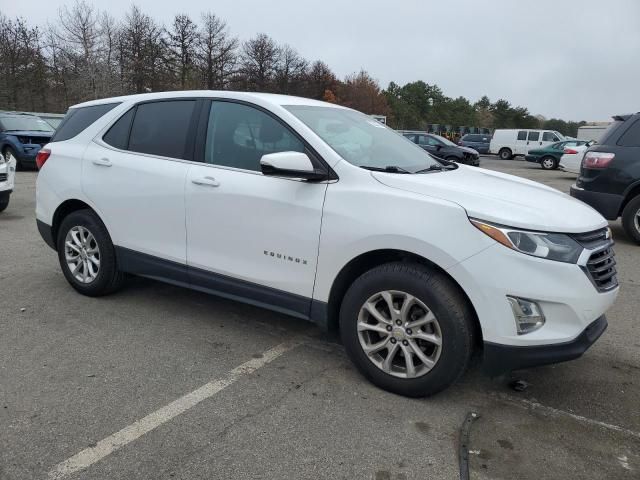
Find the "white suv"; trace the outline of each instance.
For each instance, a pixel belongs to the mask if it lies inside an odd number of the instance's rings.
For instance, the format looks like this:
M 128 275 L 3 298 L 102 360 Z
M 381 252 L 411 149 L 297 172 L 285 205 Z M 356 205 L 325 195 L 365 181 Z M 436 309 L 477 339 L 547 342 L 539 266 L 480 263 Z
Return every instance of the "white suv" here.
M 445 388 L 462 375 L 476 350 L 490 374 L 579 357 L 608 326 L 604 314 L 619 293 L 610 235 L 606 220 L 590 207 L 551 188 L 527 180 L 436 159 L 374 119 L 353 110 L 313 100 L 266 94 L 193 91 L 146 94 L 87 102 L 71 108 L 51 142 L 38 154 L 37 223 L 44 240 L 57 251 L 64 276 L 79 293 L 92 296 L 108 294 L 122 285 L 125 273 L 140 275 L 258 305 L 314 322 L 325 329 L 338 328 L 349 356 L 368 379 L 384 389 L 410 396 L 430 395 Z
M 0 151 L 0 212 L 4 211 L 9 206 L 10 196 L 14 187 L 16 165 L 16 161 L 13 157 L 7 161 Z

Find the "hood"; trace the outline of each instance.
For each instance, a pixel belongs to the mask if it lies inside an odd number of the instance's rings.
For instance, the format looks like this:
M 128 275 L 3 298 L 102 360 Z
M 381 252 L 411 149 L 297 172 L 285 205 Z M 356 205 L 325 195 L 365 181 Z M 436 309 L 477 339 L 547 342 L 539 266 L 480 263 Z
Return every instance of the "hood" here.
M 39 137 L 46 138 L 50 138 L 53 136 L 53 132 L 35 131 L 31 131 L 26 130 L 22 131 L 5 131 L 4 133 L 7 135 L 18 136 Z
M 469 216 L 499 224 L 526 229 L 552 232 L 577 233 L 592 231 L 606 226 L 607 222 L 600 214 L 587 205 L 550 187 L 518 177 L 474 167 L 461 165 L 455 170 L 422 174 L 395 174 L 380 172 L 371 172 L 372 176 L 386 186 L 457 203 L 466 210 Z
M 479 153 L 474 149 L 469 147 L 463 146 L 458 146 L 458 148 L 465 152 L 478 155 L 477 154 Z

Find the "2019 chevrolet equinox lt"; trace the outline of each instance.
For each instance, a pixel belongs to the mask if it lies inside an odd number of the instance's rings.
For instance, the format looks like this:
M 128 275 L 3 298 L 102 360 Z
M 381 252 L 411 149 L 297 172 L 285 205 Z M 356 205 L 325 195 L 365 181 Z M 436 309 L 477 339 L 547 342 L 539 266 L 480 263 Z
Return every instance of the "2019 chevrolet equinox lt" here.
M 515 177 L 436 159 L 380 123 L 354 110 L 308 99 L 267 94 L 192 91 L 145 94 L 92 101 L 72 107 L 50 143 L 38 154 L 37 223 L 42 237 L 57 253 L 65 278 L 80 293 L 95 297 L 119 289 L 127 273 L 140 275 L 258 305 L 314 322 L 324 328 L 338 328 L 348 355 L 367 379 L 386 390 L 409 396 L 427 396 L 445 388 L 462 376 L 476 350 L 481 352 L 486 370 L 491 374 L 579 357 L 608 326 L 604 314 L 619 294 L 610 231 L 603 217 L 585 204 L 551 188 Z

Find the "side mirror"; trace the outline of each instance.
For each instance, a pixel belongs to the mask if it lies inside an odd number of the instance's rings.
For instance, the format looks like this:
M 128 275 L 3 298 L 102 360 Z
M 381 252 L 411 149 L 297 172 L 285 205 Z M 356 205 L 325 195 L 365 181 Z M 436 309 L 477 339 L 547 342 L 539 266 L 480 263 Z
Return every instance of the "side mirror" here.
M 308 156 L 304 153 L 290 151 L 288 152 L 282 152 L 263 155 L 260 161 L 261 169 L 263 175 L 311 180 L 322 180 L 327 178 L 327 174 L 322 171 L 316 170 Z

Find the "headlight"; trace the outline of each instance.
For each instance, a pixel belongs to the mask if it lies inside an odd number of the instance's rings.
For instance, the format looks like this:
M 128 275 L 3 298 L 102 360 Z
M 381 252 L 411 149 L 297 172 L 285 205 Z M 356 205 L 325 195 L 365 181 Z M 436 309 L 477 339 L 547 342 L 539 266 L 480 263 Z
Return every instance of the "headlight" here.
M 475 219 L 470 219 L 471 223 L 484 233 L 503 245 L 507 247 L 525 254 L 547 259 L 569 263 L 576 263 L 584 248 L 567 234 L 538 232 L 514 229 L 509 227 L 494 225 Z

